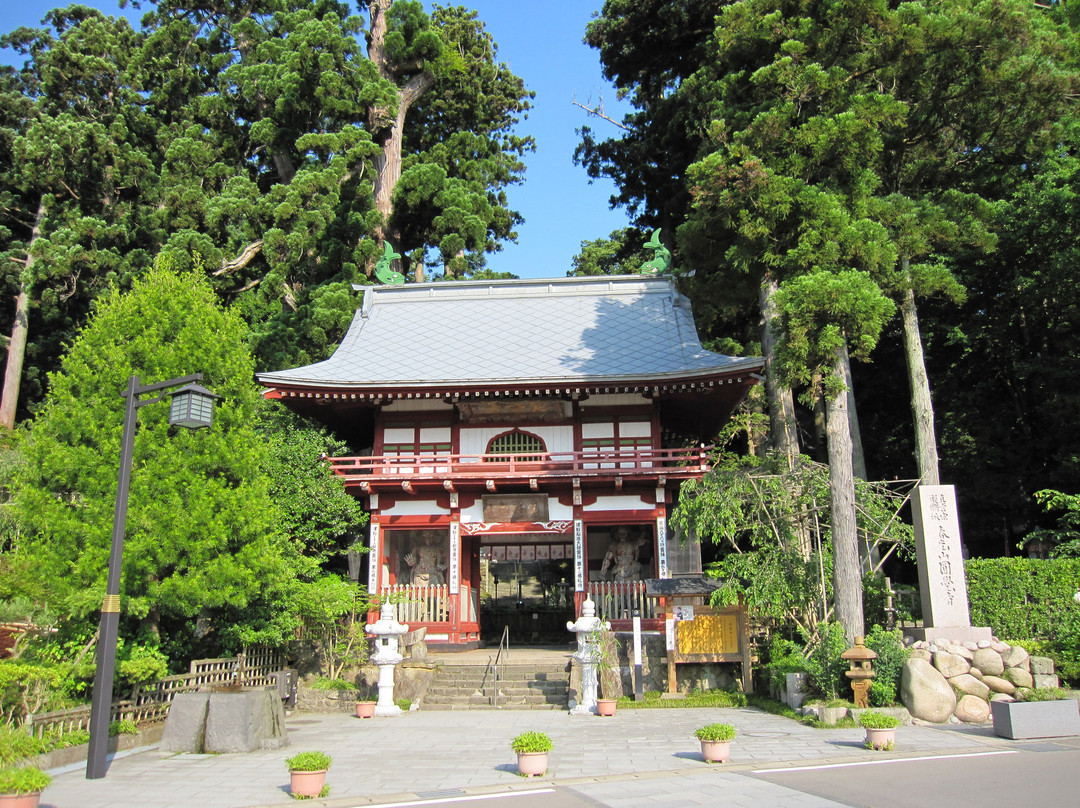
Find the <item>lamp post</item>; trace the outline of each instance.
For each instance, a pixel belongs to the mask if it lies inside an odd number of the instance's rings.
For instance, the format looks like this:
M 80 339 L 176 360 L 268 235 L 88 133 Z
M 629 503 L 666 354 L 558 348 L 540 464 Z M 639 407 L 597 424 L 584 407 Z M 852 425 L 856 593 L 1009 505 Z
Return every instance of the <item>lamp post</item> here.
M 140 385 L 139 376 L 130 376 L 124 395 L 126 402 L 118 482 L 106 590 L 101 610 L 90 721 L 90 735 L 86 773 L 86 779 L 99 779 L 105 776 L 107 747 L 117 646 L 120 603 L 120 581 L 125 528 L 138 408 L 162 401 L 165 393 L 143 400 L 143 395 L 186 385 L 172 394 L 169 423 L 194 429 L 211 426 L 214 394 L 195 383 L 202 380 L 201 373 L 149 385 Z

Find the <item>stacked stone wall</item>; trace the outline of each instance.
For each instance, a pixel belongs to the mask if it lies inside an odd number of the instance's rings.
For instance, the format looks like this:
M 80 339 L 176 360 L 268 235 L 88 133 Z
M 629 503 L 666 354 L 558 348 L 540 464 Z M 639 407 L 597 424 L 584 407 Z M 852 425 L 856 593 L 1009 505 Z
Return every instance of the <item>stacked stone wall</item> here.
M 906 637 L 905 641 L 911 653 L 904 665 L 901 683 L 901 701 L 914 717 L 924 721 L 938 723 L 948 722 L 981 723 L 990 720 L 990 701 L 1015 701 L 1026 689 L 1060 687 L 1059 678 L 1055 675 L 1053 661 L 1044 657 L 1031 657 L 1023 647 L 1009 645 L 996 639 L 978 642 L 916 641 Z

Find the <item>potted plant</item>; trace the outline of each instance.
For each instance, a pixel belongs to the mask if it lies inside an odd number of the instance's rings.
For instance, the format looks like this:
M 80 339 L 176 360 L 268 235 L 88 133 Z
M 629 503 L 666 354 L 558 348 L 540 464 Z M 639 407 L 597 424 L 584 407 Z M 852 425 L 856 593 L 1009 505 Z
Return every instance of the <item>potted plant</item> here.
M 541 776 L 547 771 L 547 756 L 553 745 L 549 737 L 544 733 L 537 731 L 527 731 L 515 737 L 511 742 L 512 749 L 517 755 L 519 773 L 523 776 Z
M 700 741 L 702 758 L 708 763 L 718 762 L 723 763 L 727 761 L 730 755 L 730 742 L 734 739 L 736 732 L 733 725 L 722 723 L 713 723 L 701 727 L 695 731 L 695 735 Z
M 1023 739 L 1080 735 L 1080 711 L 1075 700 L 1069 698 L 1065 692 L 1057 688 L 1033 689 L 1022 688 L 1017 690 L 1018 700 L 1013 702 L 997 701 L 990 702 L 994 733 L 998 736 L 1013 739 Z
M 356 716 L 359 718 L 373 718 L 375 714 L 376 701 L 364 701 L 357 701 L 356 706 Z
M 301 797 L 314 797 L 325 796 L 329 791 L 329 787 L 325 783 L 325 775 L 331 764 L 332 760 L 330 756 L 320 751 L 309 751 L 299 753 L 285 760 L 291 775 L 290 793 L 294 796 Z
M 893 748 L 895 740 L 895 729 L 900 722 L 896 717 L 871 710 L 867 710 L 859 715 L 859 723 L 866 731 L 865 747 L 869 749 L 889 750 Z
M 0 769 L 0 805 L 4 808 L 34 808 L 38 805 L 41 791 L 51 783 L 51 777 L 39 768 L 31 766 L 22 767 L 7 767 Z

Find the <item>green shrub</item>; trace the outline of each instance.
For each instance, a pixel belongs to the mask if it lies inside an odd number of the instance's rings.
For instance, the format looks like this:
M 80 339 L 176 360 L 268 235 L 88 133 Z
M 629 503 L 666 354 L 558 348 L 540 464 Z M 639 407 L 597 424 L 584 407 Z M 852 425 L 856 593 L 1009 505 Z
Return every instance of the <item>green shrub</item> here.
M 870 710 L 869 710 L 860 714 L 858 721 L 862 727 L 870 729 L 892 729 L 899 725 L 900 721 L 894 716 Z
M 41 740 L 31 735 L 24 730 L 7 725 L 0 725 L 0 764 L 7 766 L 18 761 L 45 752 Z
M 357 689 L 353 684 L 341 678 L 336 678 L 332 679 L 325 677 L 317 677 L 310 685 L 311 689 L 319 690 L 336 691 L 347 690 L 352 691 Z
M 1004 558 L 1000 559 L 976 559 L 965 562 L 965 573 L 971 609 L 971 624 L 991 627 L 997 636 L 1055 639 L 1061 635 L 1062 625 L 1079 609 L 1072 596 L 1080 589 L 1080 559 L 1049 559 Z
M 328 755 L 319 751 L 305 751 L 286 759 L 286 764 L 290 772 L 293 771 L 319 771 L 329 769 L 333 759 Z
M 841 656 L 847 649 L 847 643 L 843 627 L 839 622 L 819 623 L 817 634 L 812 639 L 810 645 L 811 651 L 805 661 L 807 674 L 812 688 L 826 698 L 836 698 L 843 689 L 849 687 L 844 673 L 848 668 L 848 663 Z
M 695 737 L 702 741 L 711 742 L 722 742 L 734 739 L 736 732 L 734 725 L 723 723 L 713 723 L 701 727 L 695 731 Z
M 0 769 L 0 794 L 26 794 L 39 792 L 48 786 L 51 782 L 51 777 L 40 769 L 29 767 L 17 767 Z
M 763 667 L 767 674 L 770 687 L 774 689 L 786 686 L 786 674 L 807 672 L 807 661 L 800 646 L 796 643 L 778 635 L 774 635 L 770 642 L 768 649 L 768 658 Z
M 516 736 L 511 742 L 511 747 L 514 752 L 521 754 L 547 752 L 551 750 L 553 746 L 551 739 L 544 733 L 537 731 L 527 731 Z
M 0 664 L 0 708 L 3 720 L 13 724 L 21 722 L 29 714 L 61 708 L 67 704 L 61 689 L 65 673 L 61 666 L 46 664 L 35 664 L 4 659 Z
M 109 728 L 109 736 L 117 736 L 121 734 L 126 734 L 133 735 L 138 734 L 138 727 L 135 721 L 128 719 L 111 722 Z
M 868 696 L 871 705 L 879 707 L 890 706 L 896 703 L 905 660 L 910 656 L 910 652 L 904 648 L 901 629 L 886 630 L 880 626 L 873 626 L 865 640 L 865 646 L 878 654 L 878 658 L 872 662 L 875 676 L 872 680 Z
M 1062 688 L 1017 688 L 1016 695 L 1017 700 L 1025 702 L 1036 702 L 1043 701 L 1064 700 L 1070 698 L 1069 694 Z
M 625 696 L 620 697 L 617 701 L 619 709 L 668 709 L 709 707 L 714 708 L 726 708 L 747 706 L 747 696 L 741 692 L 722 690 L 712 690 L 689 693 L 682 698 L 661 699 L 661 693 L 654 691 L 646 691 L 644 701 L 635 701 L 633 697 Z
M 161 679 L 169 674 L 167 657 L 157 646 L 140 645 L 133 642 L 124 642 L 117 653 L 116 674 L 122 685 L 129 688 Z

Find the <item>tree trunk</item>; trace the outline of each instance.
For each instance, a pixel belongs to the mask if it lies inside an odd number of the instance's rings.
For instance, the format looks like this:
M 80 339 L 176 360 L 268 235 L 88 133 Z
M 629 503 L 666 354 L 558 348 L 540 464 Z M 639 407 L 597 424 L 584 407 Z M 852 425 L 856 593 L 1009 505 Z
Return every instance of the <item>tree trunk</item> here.
M 45 199 L 43 195 L 40 200 L 27 252 L 24 270 L 21 274 L 20 288 L 16 300 L 16 309 L 10 338 L 2 392 L 0 396 L 0 426 L 8 430 L 13 430 L 20 389 L 28 335 L 28 319 L 30 303 L 30 294 L 33 285 L 35 260 L 33 250 L 35 243 L 41 236 L 41 226 L 45 213 Z
M 847 390 L 846 394 L 852 446 L 852 465 L 854 477 L 866 481 L 868 478 L 863 447 L 861 440 L 861 433 L 853 389 L 853 385 L 849 352 L 845 344 L 842 349 L 842 364 L 843 380 Z
M 925 362 L 913 289 L 908 282 L 901 304 L 905 343 L 905 349 L 911 392 L 911 400 L 915 429 L 917 465 L 922 484 L 929 485 L 940 485 L 938 457 L 932 400 Z M 910 279 L 910 265 L 908 256 L 901 256 L 901 268 L 904 276 Z
M 855 636 L 864 635 L 861 570 L 858 548 L 851 439 L 846 393 L 841 392 L 826 401 L 833 552 L 835 611 L 837 618 L 844 628 L 847 641 L 853 645 Z M 838 349 L 832 373 L 842 377 L 843 353 Z
M 790 469 L 794 467 L 794 458 L 799 454 L 797 425 L 791 388 L 782 384 L 776 379 L 774 367 L 775 349 L 778 339 L 779 316 L 773 299 L 779 283 L 772 276 L 766 275 L 759 289 L 759 304 L 761 312 L 760 326 L 762 351 L 765 362 L 766 393 L 769 404 L 771 428 L 771 442 L 773 449 L 786 455 Z
M 402 172 L 402 153 L 404 121 L 409 108 L 434 84 L 434 75 L 429 69 L 423 69 L 398 90 L 396 114 L 388 126 L 386 119 L 386 110 L 372 109 L 368 125 L 382 148 L 374 161 L 375 176 L 374 183 L 375 208 L 380 215 L 380 222 L 373 234 L 377 242 L 382 243 L 388 239 L 388 225 L 393 212 L 393 194 Z M 386 11 L 391 4 L 391 0 L 372 0 L 369 5 L 371 23 L 368 55 L 383 78 L 393 82 L 396 78 L 385 51 Z
M 854 394 L 849 353 L 845 344 L 842 349 L 842 368 L 847 400 L 849 425 L 852 444 L 852 469 L 854 478 L 865 481 L 869 479 L 867 470 Z M 871 542 L 865 535 L 859 543 L 859 552 L 863 574 L 877 570 L 881 561 L 877 541 Z

